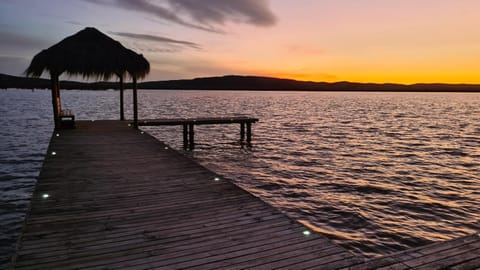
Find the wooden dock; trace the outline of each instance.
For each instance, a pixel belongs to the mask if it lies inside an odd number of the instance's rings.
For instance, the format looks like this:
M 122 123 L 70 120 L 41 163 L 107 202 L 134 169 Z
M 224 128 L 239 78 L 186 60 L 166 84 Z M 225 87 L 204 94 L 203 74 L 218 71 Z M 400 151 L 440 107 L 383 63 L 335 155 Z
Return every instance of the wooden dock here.
M 116 121 L 98 121 L 92 122 L 76 121 L 76 129 L 62 131 L 52 136 L 47 155 L 39 177 L 14 261 L 15 269 L 243 269 L 247 268 L 264 269 L 282 268 L 291 269 L 337 269 L 363 261 L 319 234 L 314 233 L 254 196 L 165 145 L 144 132 L 128 127 L 126 122 Z
M 448 241 L 435 243 L 407 250 L 390 255 L 378 258 L 346 268 L 345 269 L 357 270 L 382 269 L 400 270 L 411 269 L 421 270 L 440 269 L 463 270 L 469 270 L 480 269 L 480 234 L 474 234 Z
M 213 118 L 186 118 L 164 119 L 158 119 L 140 120 L 138 123 L 139 126 L 172 126 L 179 125 L 183 126 L 183 145 L 186 150 L 188 148 L 193 149 L 195 144 L 194 135 L 195 134 L 194 127 L 196 125 L 207 125 L 230 124 L 240 124 L 240 141 L 242 144 L 245 140 L 245 133 L 246 135 L 246 142 L 249 146 L 251 144 L 252 136 L 252 124 L 257 122 L 260 120 L 258 118 L 246 117 L 217 117 Z
M 126 121 L 76 121 L 77 128 L 53 134 L 45 161 L 39 177 L 14 260 L 15 269 L 276 269 L 458 269 L 480 269 L 480 236 L 476 234 L 448 241 L 425 246 L 370 260 L 356 257 L 324 236 L 313 232 L 221 176 L 217 175 L 143 132 L 129 127 Z

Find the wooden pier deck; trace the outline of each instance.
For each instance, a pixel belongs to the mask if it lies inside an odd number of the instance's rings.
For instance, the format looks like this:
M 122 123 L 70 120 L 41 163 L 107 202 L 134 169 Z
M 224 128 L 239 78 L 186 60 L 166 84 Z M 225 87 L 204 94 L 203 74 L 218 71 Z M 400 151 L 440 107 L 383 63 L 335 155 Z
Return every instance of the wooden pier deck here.
M 259 199 L 139 130 L 128 127 L 126 122 L 116 121 L 98 121 L 92 122 L 76 121 L 76 129 L 62 131 L 52 136 L 47 155 L 39 177 L 14 261 L 15 269 L 244 269 L 248 268 L 261 269 L 283 268 L 288 269 L 337 269 L 363 261 L 319 234 L 313 233 L 308 235 L 306 227 L 294 221 Z
M 395 270 L 415 269 L 418 270 L 443 269 L 460 270 L 469 270 L 480 269 L 480 234 L 474 234 L 448 241 L 435 243 L 416 248 L 411 249 L 371 260 L 345 269 L 358 270 L 388 269 Z
M 480 268 L 480 235 L 475 234 L 445 242 L 437 243 L 370 260 L 356 257 L 324 236 L 313 232 L 252 195 L 141 131 L 128 127 L 125 121 L 76 121 L 77 129 L 65 130 L 53 135 L 43 167 L 39 177 L 14 261 L 15 269 L 276 269 L 450 269 L 463 270 Z

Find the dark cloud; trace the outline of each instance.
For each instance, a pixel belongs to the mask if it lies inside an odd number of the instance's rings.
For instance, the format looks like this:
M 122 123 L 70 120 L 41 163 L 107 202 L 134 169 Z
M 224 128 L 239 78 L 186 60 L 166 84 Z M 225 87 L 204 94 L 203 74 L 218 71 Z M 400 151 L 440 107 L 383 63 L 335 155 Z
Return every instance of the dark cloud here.
M 140 34 L 124 32 L 109 32 L 112 34 L 119 36 L 137 39 L 151 41 L 170 44 L 181 45 L 197 49 L 200 49 L 200 45 L 196 43 L 188 41 L 178 40 L 168 38 L 160 36 L 144 34 Z
M 180 17 L 174 12 L 168 8 L 163 6 L 153 4 L 149 1 L 145 0 L 90 0 L 83 0 L 91 3 L 107 5 L 111 5 L 128 10 L 133 11 L 154 15 L 155 17 L 170 21 L 187 27 L 198 29 L 211 32 L 217 32 L 217 30 L 211 27 L 205 27 L 191 23 L 185 20 Z
M 216 26 L 223 25 L 228 21 L 245 23 L 259 26 L 270 26 L 275 24 L 276 20 L 275 16 L 269 8 L 269 4 L 268 0 L 170 0 L 162 5 L 146 0 L 83 0 L 92 3 L 113 6 L 133 11 L 149 14 L 161 19 L 176 23 L 188 27 L 213 32 L 223 33 L 223 31 Z M 191 22 L 183 17 L 190 17 L 195 23 Z
M 209 25 L 214 24 L 223 24 L 230 20 L 236 22 L 238 21 L 258 26 L 273 26 L 276 22 L 276 17 L 269 8 L 269 2 L 266 0 L 204 0 L 200 1 L 196 0 L 169 0 L 170 3 L 175 9 L 187 12 L 195 20 L 201 23 Z

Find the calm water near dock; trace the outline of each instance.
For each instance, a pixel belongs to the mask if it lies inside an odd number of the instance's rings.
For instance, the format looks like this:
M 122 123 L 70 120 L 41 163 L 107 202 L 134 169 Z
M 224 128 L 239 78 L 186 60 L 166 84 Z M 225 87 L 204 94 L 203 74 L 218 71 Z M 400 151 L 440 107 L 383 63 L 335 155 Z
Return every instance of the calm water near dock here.
M 238 143 L 240 128 L 236 125 L 196 127 L 196 149 L 192 152 L 185 152 L 206 166 L 234 181 L 244 188 L 316 231 L 324 233 L 356 254 L 371 257 L 469 234 L 480 230 L 480 93 L 410 93 L 340 92 L 336 93 L 229 91 L 139 91 L 139 118 L 231 116 L 247 115 L 260 118 L 260 122 L 253 126 L 253 148 L 243 147 Z M 0 232 L 0 268 L 6 266 L 18 236 L 52 131 L 50 91 L 44 90 L 0 90 Z M 118 91 L 61 91 L 64 108 L 73 109 L 78 119 L 118 119 Z M 146 131 L 177 149 L 182 149 L 181 127 L 147 127 Z M 131 116 L 130 103 L 126 109 L 127 117 Z M 126 100 L 131 101 L 131 92 L 127 91 Z

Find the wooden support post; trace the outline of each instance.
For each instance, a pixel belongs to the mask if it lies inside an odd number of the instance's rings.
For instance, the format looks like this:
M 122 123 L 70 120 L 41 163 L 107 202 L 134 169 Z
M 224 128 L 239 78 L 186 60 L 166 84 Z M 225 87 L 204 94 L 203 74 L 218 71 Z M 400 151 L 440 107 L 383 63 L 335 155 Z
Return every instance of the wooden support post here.
M 194 143 L 195 145 L 194 138 L 194 124 L 189 124 L 189 148 L 192 149 L 194 148 Z
M 133 82 L 133 108 L 134 124 L 134 128 L 137 129 L 138 129 L 138 108 L 137 89 L 137 83 L 136 76 L 132 76 Z
M 247 143 L 250 144 L 251 144 L 251 139 L 252 135 L 251 130 L 251 122 L 247 122 Z
M 120 85 L 119 89 L 120 93 L 120 120 L 125 120 L 124 113 L 124 89 L 123 74 L 118 74 L 118 75 L 120 79 Z
M 245 139 L 245 123 L 243 122 L 241 123 L 240 124 L 240 142 L 242 142 L 243 143 Z
M 61 129 L 60 128 L 60 113 L 58 103 L 59 99 L 58 92 L 58 86 L 59 88 L 58 81 L 58 76 L 52 73 L 49 75 L 51 76 L 52 104 L 53 110 L 54 124 L 55 130 Z
M 184 149 L 187 149 L 188 145 L 188 126 L 187 124 L 183 124 L 183 145 Z

